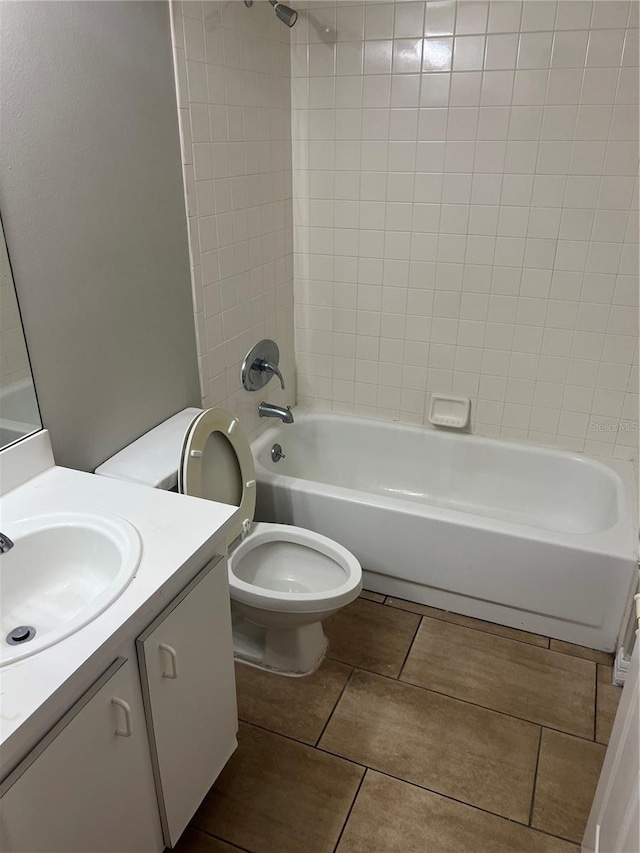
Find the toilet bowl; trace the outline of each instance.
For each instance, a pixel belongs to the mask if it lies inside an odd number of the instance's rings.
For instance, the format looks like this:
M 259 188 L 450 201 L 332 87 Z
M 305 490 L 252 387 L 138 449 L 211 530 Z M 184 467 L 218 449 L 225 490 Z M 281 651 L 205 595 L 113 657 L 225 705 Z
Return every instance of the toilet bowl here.
M 356 598 L 362 587 L 361 567 L 354 555 L 337 543 L 315 532 L 289 525 L 253 522 L 256 500 L 255 468 L 250 446 L 237 418 L 223 408 L 205 410 L 189 409 L 176 415 L 142 437 L 98 468 L 96 473 L 164 488 L 177 487 L 181 493 L 237 506 L 239 511 L 231 519 L 227 542 L 229 548 L 228 575 L 232 609 L 234 654 L 242 662 L 285 675 L 300 676 L 313 672 L 321 663 L 328 645 L 321 622 Z
M 361 566 L 349 551 L 331 540 L 314 532 L 291 526 L 276 524 L 258 523 L 253 525 L 250 534 L 232 548 L 229 554 L 229 584 L 235 611 L 249 623 L 244 632 L 241 620 L 236 618 L 235 629 L 238 649 L 245 660 L 271 670 L 283 671 L 290 675 L 301 675 L 313 672 L 322 660 L 328 644 L 320 623 L 354 599 L 361 587 Z M 257 632 L 248 626 L 256 626 L 263 630 Z

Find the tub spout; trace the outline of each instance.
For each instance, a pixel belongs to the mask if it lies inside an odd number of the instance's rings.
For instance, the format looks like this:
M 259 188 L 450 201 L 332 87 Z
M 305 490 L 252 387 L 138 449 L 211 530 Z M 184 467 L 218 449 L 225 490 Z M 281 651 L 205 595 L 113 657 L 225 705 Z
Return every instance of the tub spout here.
M 280 418 L 283 423 L 290 424 L 294 422 L 294 418 L 290 406 L 283 407 L 265 402 L 261 402 L 258 408 L 258 413 L 260 417 L 275 417 Z

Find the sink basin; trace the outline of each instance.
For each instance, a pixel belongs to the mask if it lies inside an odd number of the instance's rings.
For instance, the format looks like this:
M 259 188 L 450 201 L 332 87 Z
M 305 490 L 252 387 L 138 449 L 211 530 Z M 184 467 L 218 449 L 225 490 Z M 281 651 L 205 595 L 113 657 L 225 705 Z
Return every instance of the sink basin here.
M 142 552 L 142 544 L 137 530 L 126 520 L 114 515 L 73 512 L 34 517 L 3 526 L 2 531 L 15 542 L 13 549 L 0 555 L 0 667 L 31 655 L 60 641 L 84 626 L 111 605 L 123 591 L 135 575 Z M 14 645 L 7 638 L 12 635 Z

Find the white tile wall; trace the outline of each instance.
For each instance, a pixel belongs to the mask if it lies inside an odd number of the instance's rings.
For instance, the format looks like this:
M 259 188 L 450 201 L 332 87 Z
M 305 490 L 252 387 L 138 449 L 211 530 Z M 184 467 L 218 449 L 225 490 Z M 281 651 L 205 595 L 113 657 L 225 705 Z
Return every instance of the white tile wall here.
M 423 423 L 432 391 L 472 397 L 474 432 L 630 458 L 638 441 L 638 4 L 624 0 L 443 0 L 383 3 L 308 2 L 291 34 L 296 355 L 300 404 Z
M 257 407 L 263 396 L 241 390 L 240 363 L 251 346 L 265 336 L 277 340 L 281 351 L 281 365 L 287 385 L 285 393 L 274 380 L 263 393 L 270 402 L 281 404 L 295 402 L 291 167 L 290 56 L 288 28 L 278 21 L 267 3 L 257 2 L 248 10 L 242 2 L 172 2 L 172 24 L 189 227 L 193 291 L 202 388 L 203 406 L 225 406 L 239 416 L 247 434 L 258 428 Z

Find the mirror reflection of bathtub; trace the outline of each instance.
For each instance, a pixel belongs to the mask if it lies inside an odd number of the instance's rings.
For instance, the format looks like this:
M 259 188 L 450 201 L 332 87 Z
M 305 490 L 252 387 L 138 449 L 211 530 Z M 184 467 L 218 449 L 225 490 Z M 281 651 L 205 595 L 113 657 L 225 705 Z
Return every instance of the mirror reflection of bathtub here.
M 612 651 L 636 570 L 637 550 L 631 464 L 613 459 L 603 463 L 582 454 L 358 417 L 295 411 L 295 424 L 268 429 L 253 443 L 258 483 L 257 519 L 306 526 L 343 544 L 362 562 L 364 586 L 371 590 L 595 648 Z M 271 447 L 278 442 L 287 458 L 272 462 Z

